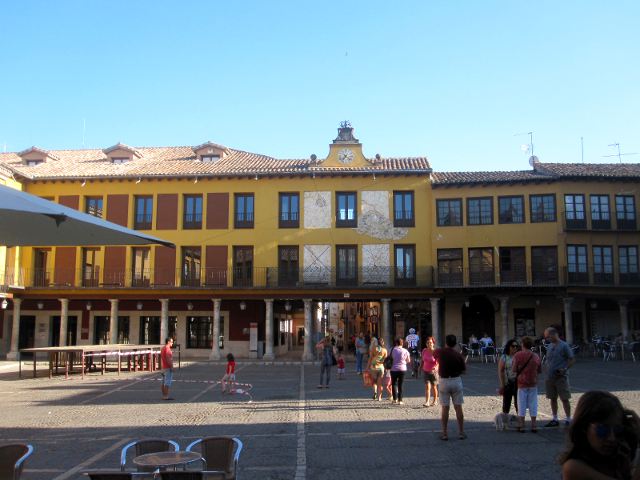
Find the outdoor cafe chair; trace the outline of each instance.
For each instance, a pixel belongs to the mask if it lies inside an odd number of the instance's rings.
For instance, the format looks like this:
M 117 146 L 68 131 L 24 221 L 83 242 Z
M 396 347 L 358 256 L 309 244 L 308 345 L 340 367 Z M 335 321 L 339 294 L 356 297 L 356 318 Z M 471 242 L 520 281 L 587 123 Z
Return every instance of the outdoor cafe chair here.
M 31 455 L 34 449 L 30 444 L 9 444 L 7 445 L 0 446 L 0 478 L 8 480 L 16 480 L 20 479 L 25 460 Z
M 226 480 L 226 473 L 223 471 L 214 471 L 204 470 L 202 471 L 167 471 L 159 472 L 159 479 L 162 480 Z
M 481 347 L 480 343 L 476 342 L 469 344 L 467 352 L 467 358 L 466 356 L 467 360 L 469 356 L 473 358 L 474 356 L 478 356 L 480 359 L 481 353 Z
M 215 437 L 207 437 L 194 441 L 186 447 L 186 451 L 194 451 L 199 450 L 203 458 L 204 469 L 211 469 L 219 471 L 225 471 L 225 480 L 232 480 L 237 479 L 239 457 L 243 447 L 243 443 L 238 438 L 225 436 L 219 436 Z
M 162 439 L 145 439 L 134 441 L 124 446 L 121 451 L 120 466 L 121 471 L 125 471 L 128 450 L 134 448 L 136 457 L 144 454 L 161 452 L 173 450 L 174 451 L 179 451 L 179 446 L 175 441 Z M 140 467 L 139 466 L 138 471 L 148 471 Z
M 483 348 L 481 352 L 481 358 L 485 361 L 483 362 L 488 363 L 490 357 L 492 359 L 493 363 L 496 363 L 496 350 L 495 346 L 491 345 Z
M 640 356 L 640 342 L 634 342 L 629 345 L 629 351 L 631 355 L 634 362 L 636 362 L 636 356 Z

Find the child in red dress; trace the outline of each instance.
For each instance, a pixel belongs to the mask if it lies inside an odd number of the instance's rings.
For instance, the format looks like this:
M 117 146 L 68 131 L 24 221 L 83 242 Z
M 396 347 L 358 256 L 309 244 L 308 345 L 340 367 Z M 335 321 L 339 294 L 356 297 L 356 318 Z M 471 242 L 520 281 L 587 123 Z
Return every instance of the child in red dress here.
M 236 379 L 235 374 L 235 362 L 233 354 L 229 353 L 227 356 L 227 362 L 226 371 L 225 375 L 221 378 L 222 393 L 225 393 L 227 384 L 228 383 L 229 388 L 228 393 L 233 393 Z

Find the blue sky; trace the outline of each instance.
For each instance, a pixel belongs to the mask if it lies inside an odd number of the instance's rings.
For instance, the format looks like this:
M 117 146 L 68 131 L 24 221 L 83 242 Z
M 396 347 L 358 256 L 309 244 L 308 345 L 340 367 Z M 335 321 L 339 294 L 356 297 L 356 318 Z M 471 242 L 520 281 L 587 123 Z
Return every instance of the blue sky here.
M 617 162 L 611 143 L 620 142 L 622 152 L 640 152 L 640 28 L 640 1 L 516 1 L 261 1 L 4 1 L 0 5 L 0 150 L 19 151 L 33 145 L 48 149 L 71 149 L 86 148 L 105 148 L 120 141 L 133 146 L 197 145 L 208 140 L 239 149 L 285 158 L 324 157 L 341 120 L 350 120 L 367 156 L 427 156 L 436 171 L 528 169 L 528 156 L 521 148 L 533 130 L 534 153 L 545 162 L 580 162 L 583 136 L 585 162 Z M 626 162 L 640 162 L 640 155 L 621 157 Z

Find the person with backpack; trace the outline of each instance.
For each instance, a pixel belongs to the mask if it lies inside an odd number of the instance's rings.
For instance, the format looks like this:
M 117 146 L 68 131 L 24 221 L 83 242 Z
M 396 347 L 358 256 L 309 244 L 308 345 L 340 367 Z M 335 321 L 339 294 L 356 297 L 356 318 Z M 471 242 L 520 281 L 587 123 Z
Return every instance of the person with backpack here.
M 384 362 L 388 353 L 385 347 L 385 343 L 383 338 L 379 338 L 376 342 L 375 339 L 372 339 L 369 354 L 369 358 L 367 364 L 367 369 L 370 373 L 373 384 L 373 399 L 380 402 L 382 398 L 384 369 L 385 371 Z
M 395 341 L 395 345 L 390 354 L 387 360 L 385 360 L 385 365 L 390 364 L 393 401 L 394 404 L 403 404 L 403 383 L 405 374 L 407 370 L 407 365 L 411 363 L 411 356 L 409 351 L 403 347 L 403 339 L 398 337 Z

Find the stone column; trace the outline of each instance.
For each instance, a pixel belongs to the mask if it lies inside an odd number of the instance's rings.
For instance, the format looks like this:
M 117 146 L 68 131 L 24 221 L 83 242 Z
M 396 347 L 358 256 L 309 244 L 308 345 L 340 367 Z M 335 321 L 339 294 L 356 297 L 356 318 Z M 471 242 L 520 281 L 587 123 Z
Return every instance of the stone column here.
M 304 307 L 304 340 L 303 361 L 313 361 L 314 356 L 313 351 L 312 338 L 313 332 L 312 303 L 312 299 L 303 299 Z
M 160 341 L 163 345 L 166 339 L 169 335 L 168 330 L 168 323 L 169 303 L 169 299 L 163 298 L 165 299 L 159 299 L 161 303 L 161 308 L 160 331 Z
M 118 343 L 118 303 L 119 303 L 118 299 L 109 299 L 111 304 L 110 313 L 110 343 L 114 344 Z
M 564 297 L 563 300 L 564 308 L 565 328 L 566 342 L 570 345 L 574 343 L 573 336 L 572 310 L 572 304 L 574 300 L 572 297 Z
M 387 348 L 393 347 L 393 341 L 391 329 L 390 312 L 389 306 L 390 306 L 390 298 L 382 298 L 381 301 L 381 313 L 380 317 L 381 327 L 381 334 L 384 339 Z
M 61 306 L 61 315 L 59 335 L 60 341 L 60 346 L 67 346 L 68 312 L 69 303 L 69 299 L 65 298 L 59 299 Z
M 431 308 L 432 330 L 432 334 L 438 347 L 442 346 L 441 337 L 440 325 L 439 298 L 430 298 Z
M 13 309 L 11 341 L 10 346 L 10 350 L 7 354 L 7 360 L 18 360 L 19 340 L 19 329 L 20 325 L 21 305 L 22 299 L 18 298 L 12 298 L 13 305 Z
M 273 309 L 274 299 L 265 299 L 266 308 L 265 321 L 265 352 L 263 356 L 264 360 L 273 360 L 275 357 L 273 349 Z
M 213 338 L 212 347 L 209 358 L 211 360 L 220 360 L 221 354 L 219 346 L 220 326 L 220 317 L 221 299 L 215 298 L 212 300 L 214 305 L 213 312 L 213 332 L 212 334 Z
M 628 300 L 618 300 L 619 306 L 621 327 L 621 332 L 624 340 L 628 340 L 629 330 L 628 325 L 629 327 L 628 316 Z
M 506 342 L 509 337 L 509 320 L 508 316 L 509 312 L 509 296 L 498 296 L 500 302 L 501 322 L 501 338 L 496 340 L 495 346 L 497 346 L 506 344 Z

